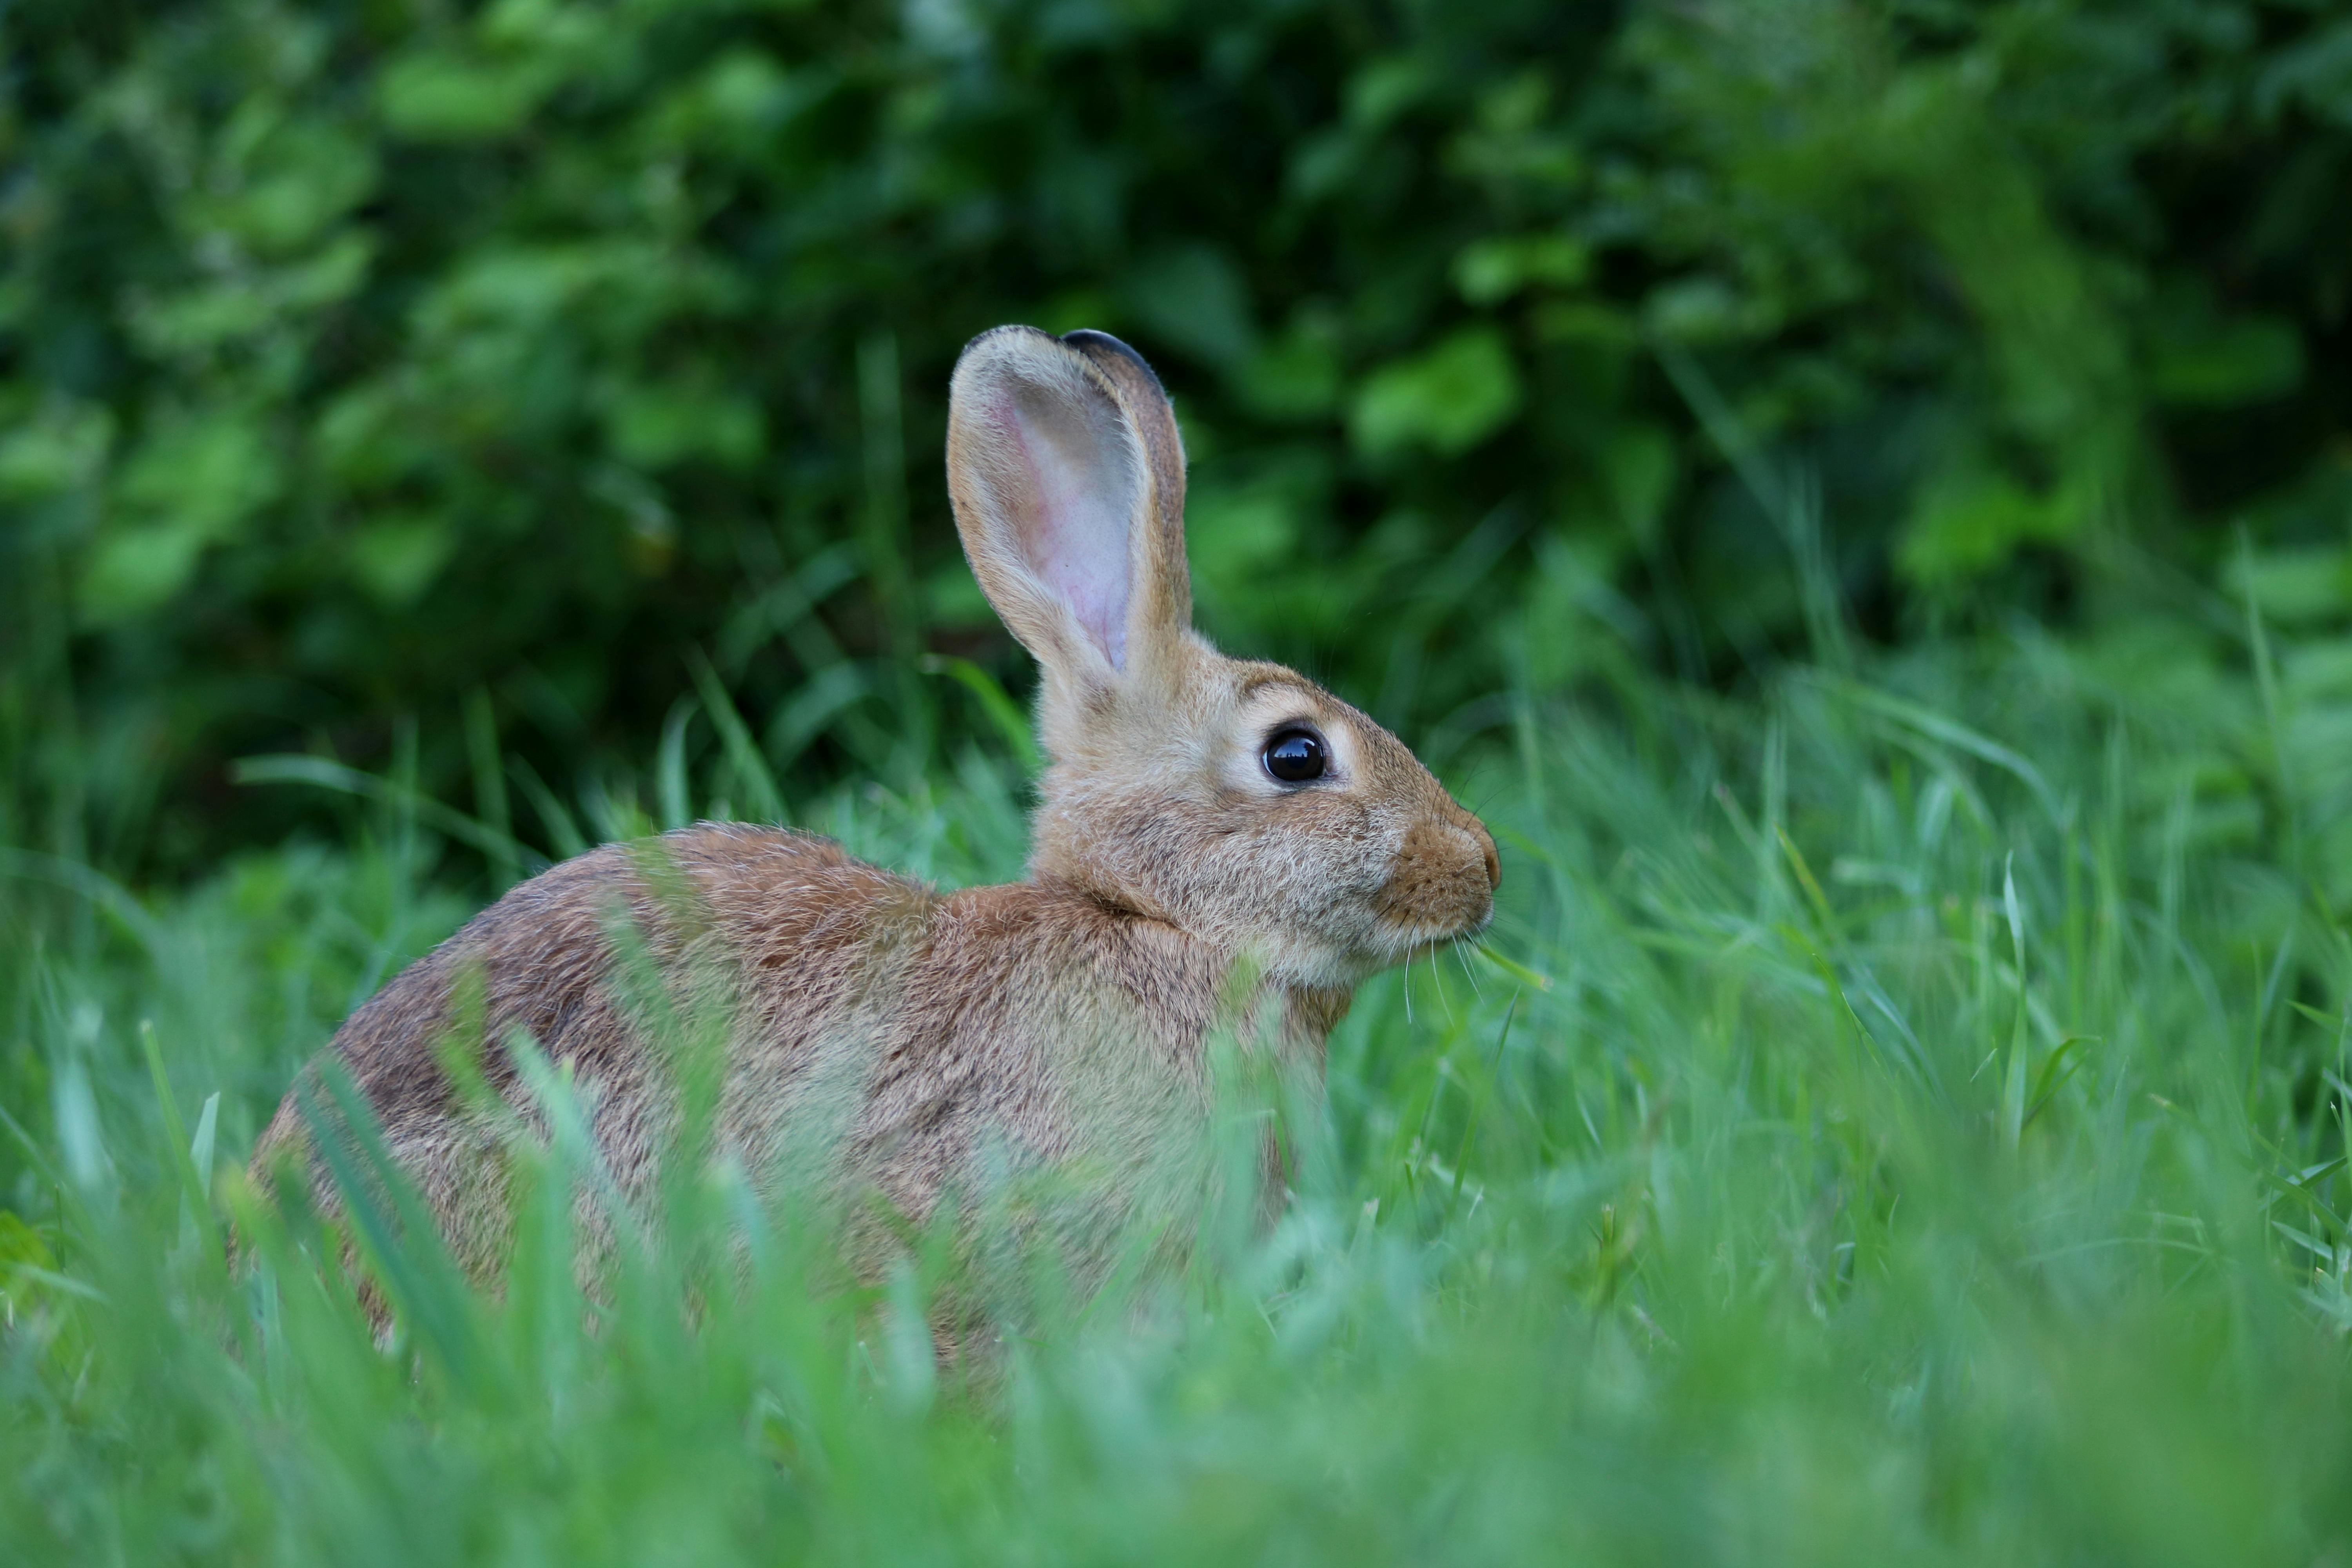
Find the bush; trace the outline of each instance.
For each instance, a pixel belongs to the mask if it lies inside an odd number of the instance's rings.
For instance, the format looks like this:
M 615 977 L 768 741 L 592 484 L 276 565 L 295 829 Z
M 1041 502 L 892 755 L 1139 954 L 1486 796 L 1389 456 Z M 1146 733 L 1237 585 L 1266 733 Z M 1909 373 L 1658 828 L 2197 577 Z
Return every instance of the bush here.
M 907 781 L 982 711 L 916 670 L 927 650 L 1020 672 L 957 560 L 937 472 L 947 370 L 964 338 L 998 321 L 1114 329 L 1154 358 L 1181 403 L 1194 459 L 1193 545 L 1206 622 L 1234 643 L 1302 662 L 1410 732 L 1474 735 L 1512 672 L 1550 690 L 1589 677 L 1606 643 L 1566 629 L 1596 613 L 1685 675 L 1736 680 L 1806 625 L 1796 561 L 1814 552 L 1880 639 L 2008 604 L 2092 614 L 2106 542 L 2128 533 L 2201 572 L 2239 520 L 2266 546 L 2341 528 L 2352 157 L 2352 24 L 2305 4 L 1411 5 L 793 4 L 787 0 L 499 0 L 492 5 L 24 0 L 0 14 L 8 259 L 0 295 L 0 494 L 7 594 L 0 835 L 152 873 L 282 833 L 293 796 L 230 787 L 227 763 L 249 752 L 320 751 L 488 811 L 485 756 L 618 776 L 673 719 L 697 752 L 716 734 L 680 706 L 698 649 L 759 728 L 767 760 L 798 797 L 847 769 Z

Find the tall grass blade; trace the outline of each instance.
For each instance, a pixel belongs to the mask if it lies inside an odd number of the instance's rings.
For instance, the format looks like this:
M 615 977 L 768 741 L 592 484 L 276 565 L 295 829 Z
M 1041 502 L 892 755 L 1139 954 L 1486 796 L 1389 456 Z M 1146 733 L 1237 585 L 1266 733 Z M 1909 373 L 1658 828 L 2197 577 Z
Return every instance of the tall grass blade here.
M 747 795 L 756 821 L 779 824 L 790 820 L 783 796 L 766 758 L 762 755 L 750 730 L 707 658 L 698 650 L 688 650 L 688 664 L 705 708 L 720 735 L 724 752 L 736 778 Z

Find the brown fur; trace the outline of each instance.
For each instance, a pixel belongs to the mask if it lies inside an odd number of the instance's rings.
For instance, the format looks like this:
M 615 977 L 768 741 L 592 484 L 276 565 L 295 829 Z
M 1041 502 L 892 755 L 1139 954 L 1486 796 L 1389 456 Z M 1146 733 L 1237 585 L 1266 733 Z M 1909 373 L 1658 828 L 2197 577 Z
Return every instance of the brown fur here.
M 1484 927 L 1499 872 L 1492 839 L 1391 734 L 1292 670 L 1223 658 L 1192 630 L 1182 540 L 1183 457 L 1173 416 L 1149 366 L 1115 339 L 1006 327 L 973 340 L 955 372 L 949 438 L 949 482 L 969 559 L 1006 623 L 1045 666 L 1039 720 L 1047 754 L 1028 881 L 942 895 L 793 830 L 712 824 L 578 857 L 516 888 L 352 1014 L 332 1042 L 468 1268 L 489 1272 L 508 1237 L 497 1108 L 467 1103 L 444 1065 L 448 1039 L 473 1034 L 488 1089 L 531 1119 L 507 1041 L 520 1031 L 586 1088 L 597 1145 L 625 1194 L 646 1198 L 678 1114 L 676 1071 L 643 1017 L 664 1000 L 726 1017 L 718 1136 L 768 1191 L 825 1192 L 851 1205 L 868 1192 L 919 1223 L 951 1191 L 977 1194 L 993 1173 L 1079 1172 L 1091 1196 L 1076 1226 L 1112 1225 L 1141 1189 L 1184 1171 L 1212 1097 L 1205 1044 L 1229 1003 L 1292 1065 L 1319 1077 L 1321 1044 L 1364 974 Z M 1297 788 L 1276 782 L 1258 761 L 1267 736 L 1294 724 L 1313 725 L 1329 747 L 1331 774 Z M 305 1141 L 291 1093 L 256 1151 L 256 1170 Z M 625 953 L 635 931 L 666 995 L 635 996 Z M 1259 976 L 1248 995 L 1225 994 L 1240 971 Z

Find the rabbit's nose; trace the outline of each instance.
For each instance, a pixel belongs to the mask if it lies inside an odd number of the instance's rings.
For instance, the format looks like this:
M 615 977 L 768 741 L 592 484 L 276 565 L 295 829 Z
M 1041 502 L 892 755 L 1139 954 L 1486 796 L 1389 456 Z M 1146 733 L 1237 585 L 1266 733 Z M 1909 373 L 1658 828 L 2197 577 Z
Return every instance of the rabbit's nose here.
M 1491 833 L 1477 816 L 1451 801 L 1455 824 L 1470 836 L 1482 852 L 1486 878 L 1490 892 L 1500 889 L 1500 866 L 1497 849 Z
M 1404 836 L 1375 901 L 1380 912 L 1402 925 L 1455 933 L 1482 928 L 1492 913 L 1492 889 L 1498 869 L 1492 841 L 1474 817 L 1456 810 L 1422 818 Z

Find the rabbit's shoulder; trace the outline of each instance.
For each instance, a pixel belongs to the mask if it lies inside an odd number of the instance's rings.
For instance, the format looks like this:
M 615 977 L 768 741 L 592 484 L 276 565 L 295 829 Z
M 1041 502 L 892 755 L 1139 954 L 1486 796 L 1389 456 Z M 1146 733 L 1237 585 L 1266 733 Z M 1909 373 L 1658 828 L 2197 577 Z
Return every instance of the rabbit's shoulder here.
M 1111 903 L 1064 882 L 1044 879 L 968 889 L 938 900 L 917 984 L 902 1014 L 897 1035 L 908 1043 L 989 1037 L 1044 1041 L 1089 1022 L 1114 1024 L 1174 1050 L 1196 1044 L 1210 1020 L 1229 961 L 1202 942 L 1165 921 Z

